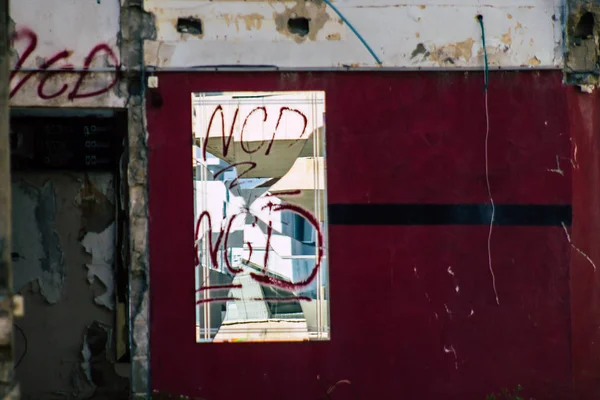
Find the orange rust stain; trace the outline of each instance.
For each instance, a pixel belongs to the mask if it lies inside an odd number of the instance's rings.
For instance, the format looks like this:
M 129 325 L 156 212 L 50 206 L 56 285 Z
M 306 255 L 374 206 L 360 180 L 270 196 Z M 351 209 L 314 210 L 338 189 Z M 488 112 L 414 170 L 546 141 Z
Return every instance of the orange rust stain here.
M 462 59 L 468 62 L 472 57 L 473 46 L 475 42 L 472 38 L 467 39 L 467 40 L 460 42 L 448 44 L 440 47 L 435 47 L 431 49 L 429 57 L 430 60 L 436 62 L 441 65 L 448 63 L 453 63 L 458 60 Z
M 337 41 L 341 40 L 341 34 L 339 33 L 334 33 L 326 36 L 327 40 L 333 41 Z
M 418 32 L 415 34 L 416 38 L 420 38 L 420 33 Z
M 534 67 L 540 65 L 541 63 L 541 61 L 535 56 L 528 60 L 528 63 L 529 65 Z
M 507 18 L 510 19 L 512 19 L 513 18 L 511 14 L 507 14 Z
M 508 31 L 508 32 L 502 35 L 500 41 L 501 39 L 501 42 L 509 46 L 512 44 L 512 41 L 510 27 Z

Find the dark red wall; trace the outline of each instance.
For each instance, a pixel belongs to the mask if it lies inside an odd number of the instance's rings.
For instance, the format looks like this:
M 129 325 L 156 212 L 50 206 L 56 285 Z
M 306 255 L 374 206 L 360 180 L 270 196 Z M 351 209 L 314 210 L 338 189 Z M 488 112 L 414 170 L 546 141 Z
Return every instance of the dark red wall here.
M 560 222 L 544 226 L 511 224 L 493 227 L 492 262 L 500 304 L 496 303 L 488 261 L 488 225 L 330 225 L 331 342 L 195 344 L 192 166 L 191 162 L 191 91 L 318 90 L 326 91 L 328 200 L 330 204 L 485 204 L 489 202 L 485 180 L 484 145 L 486 125 L 482 74 L 476 73 L 212 73 L 159 74 L 159 89 L 148 94 L 151 298 L 151 369 L 153 390 L 208 399 L 315 400 L 327 398 L 327 388 L 344 379 L 329 395 L 330 400 L 359 399 L 484 399 L 487 394 L 521 384 L 527 396 L 543 399 L 590 398 L 595 385 L 586 384 L 598 377 L 596 349 L 587 344 L 598 331 L 593 306 L 595 279 L 588 261 L 572 249 Z M 582 108 L 580 95 L 561 86 L 561 72 L 490 73 L 489 100 L 490 134 L 490 177 L 494 200 L 499 205 L 570 205 L 576 192 L 586 199 L 584 183 L 600 174 L 600 158 L 594 160 L 594 176 L 579 176 L 579 192 L 572 190 L 572 154 L 571 129 L 584 130 L 568 118 Z M 582 240 L 581 251 L 593 244 L 583 239 L 590 231 L 573 230 L 573 241 Z M 570 290 L 588 289 L 578 297 L 572 325 Z M 571 256 L 580 274 L 569 280 Z M 594 123 L 580 122 L 589 129 L 600 128 L 597 111 Z M 593 150 L 579 148 L 580 153 L 599 154 L 597 142 Z M 599 203 L 579 199 L 590 208 Z M 557 157 L 563 174 L 549 170 L 557 169 Z
M 574 246 L 571 251 L 572 257 L 570 274 L 572 335 L 572 358 L 575 389 L 578 399 L 600 399 L 600 291 L 600 271 L 596 271 L 600 257 L 600 166 L 600 99 L 597 91 L 591 95 L 583 93 L 574 88 L 568 88 L 568 111 L 572 144 L 573 174 L 573 220 L 572 241 Z M 582 252 L 593 261 L 587 259 Z

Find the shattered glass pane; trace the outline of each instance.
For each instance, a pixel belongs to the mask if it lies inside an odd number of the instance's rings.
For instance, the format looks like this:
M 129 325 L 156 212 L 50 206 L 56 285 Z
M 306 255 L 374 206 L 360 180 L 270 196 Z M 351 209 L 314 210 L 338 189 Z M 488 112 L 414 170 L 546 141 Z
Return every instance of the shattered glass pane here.
M 194 144 L 193 153 L 195 216 L 196 313 L 197 317 L 196 338 L 198 342 L 287 341 L 328 340 L 330 335 L 327 260 L 327 229 L 325 139 L 325 92 L 231 92 L 227 93 L 198 93 L 192 95 Z

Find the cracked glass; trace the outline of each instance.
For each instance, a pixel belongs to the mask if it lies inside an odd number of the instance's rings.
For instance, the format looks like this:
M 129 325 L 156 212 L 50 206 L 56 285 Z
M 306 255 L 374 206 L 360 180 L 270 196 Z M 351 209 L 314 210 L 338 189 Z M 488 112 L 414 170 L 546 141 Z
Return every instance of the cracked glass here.
M 325 93 L 318 91 L 296 92 L 237 92 L 192 94 L 193 151 L 192 156 L 195 213 L 194 242 L 196 281 L 196 342 L 228 342 L 328 340 L 330 336 L 327 243 L 326 161 L 325 150 Z

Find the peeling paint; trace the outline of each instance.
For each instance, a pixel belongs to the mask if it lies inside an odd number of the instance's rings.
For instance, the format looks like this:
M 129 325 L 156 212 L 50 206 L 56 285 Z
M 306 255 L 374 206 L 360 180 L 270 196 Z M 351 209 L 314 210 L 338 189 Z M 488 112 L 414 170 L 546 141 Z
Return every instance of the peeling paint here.
M 566 21 L 565 35 L 566 39 L 565 48 L 565 79 L 567 83 L 579 85 L 596 85 L 599 83 L 600 71 L 600 65 L 598 64 L 600 35 L 600 5 L 592 3 L 574 2 L 569 2 L 569 12 Z
M 240 31 L 240 21 L 242 21 L 247 31 L 256 30 L 260 30 L 265 17 L 257 13 L 253 13 L 245 15 L 238 14 L 234 15 L 228 14 L 224 14 L 223 17 L 225 20 L 228 27 L 233 23 L 236 27 L 236 31 Z
M 473 55 L 473 46 L 475 42 L 472 38 L 460 42 L 448 44 L 438 47 L 433 46 L 430 50 L 429 60 L 433 61 L 441 65 L 449 63 L 452 64 L 461 59 L 469 63 Z
M 147 64 L 158 67 L 191 67 L 225 65 L 271 65 L 284 68 L 339 68 L 354 65 L 361 67 L 374 67 L 373 61 L 360 41 L 335 13 L 321 2 L 288 1 L 246 2 L 198 0 L 188 4 L 159 0 L 145 0 L 145 9 L 155 12 L 157 27 L 157 40 L 145 42 L 145 59 Z M 460 7 L 442 2 L 427 3 L 424 9 L 421 4 L 398 4 L 391 1 L 376 5 L 360 0 L 337 2 L 336 6 L 380 57 L 385 68 L 433 68 L 454 69 L 482 67 L 484 58 L 475 56 L 481 47 L 479 27 L 473 17 L 478 12 L 484 12 L 486 20 L 486 41 L 489 47 L 490 65 L 508 69 L 525 67 L 534 55 L 541 61 L 539 67 L 561 68 L 562 62 L 561 7 L 558 0 L 540 3 L 524 9 L 517 3 L 489 4 L 483 11 L 475 0 L 463 2 Z M 172 19 L 182 15 L 201 15 L 206 26 L 205 39 L 183 38 L 173 29 Z M 301 32 L 288 27 L 289 18 L 310 20 Z M 431 52 L 431 57 L 420 56 L 411 59 L 411 53 L 420 42 Z M 473 40 L 472 55 L 451 47 L 469 39 Z M 249 16 L 249 31 L 239 16 Z M 254 16 L 263 16 L 259 30 Z M 454 25 L 442 23 L 448 20 L 456 21 Z
M 114 277 L 113 266 L 115 247 L 115 223 L 113 222 L 102 233 L 88 232 L 81 243 L 84 247 L 86 252 L 92 255 L 92 262 L 85 265 L 88 269 L 88 282 L 92 284 L 97 277 L 107 289 L 102 295 L 95 297 L 96 304 L 104 306 L 111 310 L 114 310 Z
M 81 180 L 81 189 L 74 199 L 74 203 L 82 212 L 83 231 L 87 232 L 94 232 L 99 233 L 105 230 L 114 219 L 115 215 L 114 196 L 114 182 L 111 174 L 101 173 L 86 173 L 83 180 Z
M 531 66 L 535 67 L 540 65 L 541 63 L 541 61 L 535 56 L 528 60 L 528 64 Z
M 507 33 L 503 34 L 500 40 L 503 43 L 509 46 L 512 44 L 511 32 L 510 27 Z
M 320 30 L 330 18 L 327 12 L 327 5 L 323 2 L 315 3 L 302 0 L 296 3 L 296 5 L 291 8 L 286 7 L 282 13 L 274 12 L 273 17 L 276 26 L 276 30 L 283 35 L 294 39 L 297 43 L 301 43 L 308 39 L 314 42 L 317 38 L 317 35 Z M 290 18 L 307 18 L 309 21 L 309 30 L 306 36 L 303 37 L 292 33 L 288 30 L 288 22 Z
M 93 388 L 105 388 L 110 383 L 114 392 L 122 395 L 118 398 L 123 398 L 127 393 L 127 379 L 117 376 L 111 361 L 113 328 L 98 321 L 94 321 L 87 326 L 84 334 L 81 354 L 82 360 L 80 367 L 87 382 L 86 383 Z
M 418 43 L 416 47 L 412 52 L 411 55 L 411 60 L 419 55 L 423 55 L 424 57 L 428 57 L 430 54 L 422 43 Z
M 16 292 L 20 292 L 28 284 L 34 281 L 39 282 L 40 292 L 47 302 L 51 304 L 58 303 L 62 295 L 65 284 L 66 267 L 63 261 L 63 256 L 55 225 L 56 210 L 54 186 L 51 181 L 47 181 L 40 190 L 22 179 L 12 185 L 13 209 L 14 221 L 20 221 L 13 226 L 13 242 L 14 288 Z

